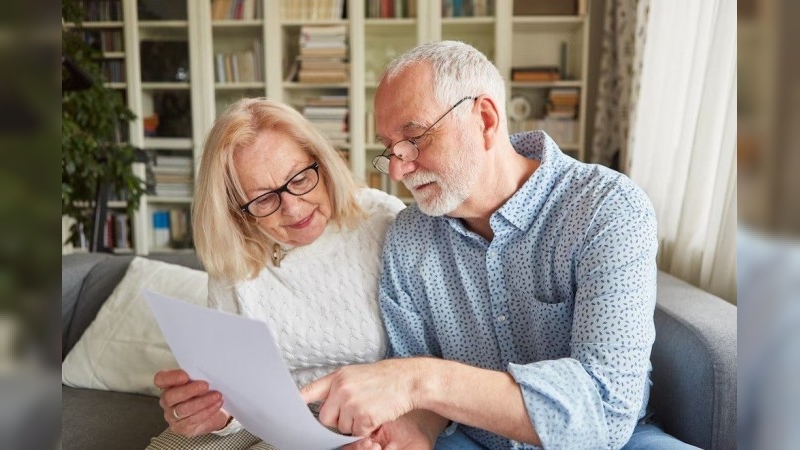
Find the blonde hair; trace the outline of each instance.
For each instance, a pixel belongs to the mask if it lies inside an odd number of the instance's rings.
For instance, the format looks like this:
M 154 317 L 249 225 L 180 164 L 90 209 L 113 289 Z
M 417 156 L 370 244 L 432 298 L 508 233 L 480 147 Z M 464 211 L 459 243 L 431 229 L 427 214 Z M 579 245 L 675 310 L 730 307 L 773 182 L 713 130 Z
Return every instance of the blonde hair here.
M 418 64 L 430 64 L 432 68 L 434 97 L 442 108 L 450 107 L 456 102 L 466 96 L 475 96 L 487 94 L 496 102 L 500 119 L 505 123 L 506 97 L 505 83 L 496 66 L 480 51 L 464 42 L 447 40 L 421 44 L 391 61 L 384 69 L 382 77 L 390 81 L 408 68 Z M 457 118 L 464 118 L 469 112 L 465 107 L 452 111 Z
M 260 228 L 254 219 L 242 211 L 240 206 L 247 200 L 234 166 L 234 153 L 237 148 L 251 145 L 261 132 L 269 130 L 281 132 L 299 144 L 319 165 L 319 172 L 326 185 L 331 204 L 331 223 L 353 227 L 364 214 L 357 204 L 355 197 L 356 185 L 344 161 L 328 140 L 299 113 L 290 106 L 264 98 L 251 98 L 237 101 L 218 117 L 207 136 L 194 191 L 192 221 L 194 241 L 198 255 L 210 276 L 234 282 L 255 277 L 268 262 L 275 242 Z

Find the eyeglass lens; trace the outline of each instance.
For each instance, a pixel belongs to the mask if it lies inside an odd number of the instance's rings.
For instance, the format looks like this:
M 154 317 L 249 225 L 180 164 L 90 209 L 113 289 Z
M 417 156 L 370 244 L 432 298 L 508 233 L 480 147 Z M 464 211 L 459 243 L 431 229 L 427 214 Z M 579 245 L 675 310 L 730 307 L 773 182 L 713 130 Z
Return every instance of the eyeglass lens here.
M 280 194 L 284 191 L 296 196 L 304 195 L 314 189 L 319 181 L 319 177 L 315 167 L 313 166 L 302 171 L 293 177 L 287 184 L 275 191 L 266 194 L 257 198 L 247 206 L 248 212 L 257 217 L 262 217 L 274 213 L 281 206 L 281 198 Z

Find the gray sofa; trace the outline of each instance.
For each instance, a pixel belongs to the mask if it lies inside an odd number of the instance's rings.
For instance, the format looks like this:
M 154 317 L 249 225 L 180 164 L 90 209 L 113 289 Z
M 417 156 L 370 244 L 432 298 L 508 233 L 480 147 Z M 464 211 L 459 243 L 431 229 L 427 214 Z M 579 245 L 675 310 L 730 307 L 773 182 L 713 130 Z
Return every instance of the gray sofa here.
M 736 449 L 737 307 L 664 273 L 660 273 L 658 280 L 658 298 L 655 319 L 657 335 L 651 358 L 653 363 L 651 405 L 665 430 L 684 441 L 705 449 Z M 63 449 L 141 449 L 166 427 L 157 399 L 145 396 L 72 388 L 62 385 L 62 435 Z M 94 318 L 102 304 L 123 276 L 132 257 L 100 254 L 77 254 L 62 256 L 62 361 Z M 201 269 L 201 265 L 193 254 L 150 256 L 155 259 Z

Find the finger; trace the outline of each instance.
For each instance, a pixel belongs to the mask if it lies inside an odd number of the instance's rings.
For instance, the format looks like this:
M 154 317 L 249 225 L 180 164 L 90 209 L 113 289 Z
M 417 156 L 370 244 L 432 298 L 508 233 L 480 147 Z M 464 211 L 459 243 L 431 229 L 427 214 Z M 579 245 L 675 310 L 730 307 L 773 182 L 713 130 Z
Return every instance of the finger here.
M 190 382 L 181 386 L 171 388 L 167 390 L 161 395 L 164 402 L 163 407 L 169 408 L 181 403 L 188 401 L 193 398 L 202 396 L 208 393 L 209 389 L 208 383 L 202 380 Z
M 171 425 L 171 429 L 178 434 L 190 437 L 208 433 L 212 431 L 216 428 L 213 419 L 220 411 L 224 402 L 220 400 L 199 412 L 182 420 L 178 421 Z
M 328 375 L 313 382 L 301 388 L 300 391 L 303 401 L 307 404 L 315 402 L 323 402 L 327 399 L 330 389 L 332 381 L 332 377 Z
M 330 427 L 339 427 L 339 416 L 340 412 L 337 404 L 333 401 L 329 401 L 322 404 L 319 410 L 318 419 L 323 425 Z M 343 433 L 347 433 L 346 431 L 339 429 Z
M 348 415 L 344 410 L 339 410 L 339 416 L 336 427 L 341 433 L 346 434 L 353 434 L 353 421 L 352 416 Z M 364 434 L 359 436 L 365 436 Z
M 216 404 L 222 400 L 220 392 L 212 391 L 202 396 L 192 398 L 191 400 L 175 405 L 170 409 L 181 419 L 176 420 L 184 420 L 190 418 L 199 413 Z
M 174 370 L 161 370 L 154 375 L 154 382 L 155 386 L 161 389 L 167 389 L 188 383 L 190 379 L 187 373 L 179 368 Z

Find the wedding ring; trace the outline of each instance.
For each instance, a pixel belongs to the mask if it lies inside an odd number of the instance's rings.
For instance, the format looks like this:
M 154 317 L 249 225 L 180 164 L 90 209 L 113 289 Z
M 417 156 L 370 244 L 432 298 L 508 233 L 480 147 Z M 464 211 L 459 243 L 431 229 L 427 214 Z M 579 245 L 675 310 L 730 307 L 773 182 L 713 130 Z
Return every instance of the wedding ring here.
M 172 412 L 175 419 L 177 420 L 181 420 L 184 418 L 180 416 L 179 416 L 177 412 L 177 408 L 174 408 Z

